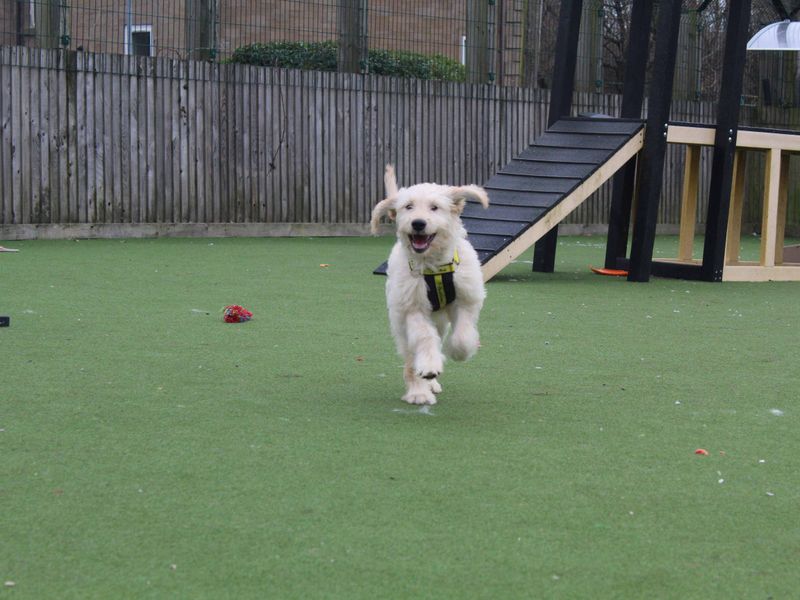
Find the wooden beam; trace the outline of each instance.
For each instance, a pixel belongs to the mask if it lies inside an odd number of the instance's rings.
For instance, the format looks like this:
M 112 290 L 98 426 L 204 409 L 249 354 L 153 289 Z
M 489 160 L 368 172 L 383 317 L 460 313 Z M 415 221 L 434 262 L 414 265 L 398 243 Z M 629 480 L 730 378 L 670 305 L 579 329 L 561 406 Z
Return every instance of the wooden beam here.
M 789 154 L 782 154 L 781 160 L 780 177 L 778 195 L 778 208 L 777 212 L 775 260 L 777 265 L 781 265 L 784 261 L 783 255 L 785 235 L 787 210 L 788 206 L 788 198 Z
M 737 137 L 737 146 L 756 149 L 760 149 L 781 148 L 787 151 L 794 152 L 800 152 L 800 135 L 787 133 L 764 131 L 740 130 Z
M 607 180 L 633 157 L 642 148 L 644 139 L 644 132 L 640 131 L 563 200 L 547 213 L 537 222 L 484 264 L 482 268 L 484 281 L 489 280 L 511 262 L 527 250 L 573 211 Z
M 692 260 L 695 231 L 700 164 L 700 147 L 695 145 L 688 145 L 686 149 L 681 207 L 679 245 L 678 259 L 684 261 Z
M 800 135 L 768 131 L 740 130 L 737 135 L 736 144 L 737 148 L 760 149 L 768 149 L 778 147 L 791 152 L 800 152 Z M 710 127 L 698 127 L 674 124 L 669 126 L 667 138 L 668 143 L 685 144 L 692 144 L 710 146 L 714 146 L 715 129 Z
M 714 133 L 715 131 L 713 127 L 699 127 L 671 124 L 668 129 L 667 134 L 667 143 L 713 146 L 714 142 Z
M 725 266 L 739 263 L 741 236 L 741 228 L 745 188 L 746 152 L 738 148 L 734 160 L 734 170 L 733 185 L 727 230 L 726 243 Z
M 781 265 L 766 267 L 759 265 L 742 265 L 726 266 L 723 275 L 723 281 L 728 282 L 754 282 L 777 281 L 800 281 L 800 265 Z
M 765 173 L 762 220 L 760 265 L 767 267 L 775 267 L 778 215 L 781 166 L 781 150 L 773 149 L 768 151 L 767 155 Z

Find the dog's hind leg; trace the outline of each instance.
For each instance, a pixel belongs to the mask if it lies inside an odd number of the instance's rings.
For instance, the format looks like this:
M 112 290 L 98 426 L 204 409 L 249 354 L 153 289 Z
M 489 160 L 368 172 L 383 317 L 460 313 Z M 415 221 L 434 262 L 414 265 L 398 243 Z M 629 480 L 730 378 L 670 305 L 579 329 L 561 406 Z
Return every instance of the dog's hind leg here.
M 474 304 L 456 304 L 448 308 L 452 321 L 452 329 L 445 343 L 445 350 L 447 355 L 455 361 L 464 361 L 474 356 L 479 347 L 479 334 L 476 326 L 481 306 Z

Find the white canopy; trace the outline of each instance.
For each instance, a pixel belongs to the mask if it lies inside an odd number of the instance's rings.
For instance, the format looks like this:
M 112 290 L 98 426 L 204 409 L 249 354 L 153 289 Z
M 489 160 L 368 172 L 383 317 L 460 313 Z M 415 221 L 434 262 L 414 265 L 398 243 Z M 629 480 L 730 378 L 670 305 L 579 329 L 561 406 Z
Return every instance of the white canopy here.
M 784 21 L 768 25 L 755 34 L 749 41 L 747 45 L 747 50 L 792 50 L 796 51 L 800 50 L 800 22 L 793 22 L 785 19 Z

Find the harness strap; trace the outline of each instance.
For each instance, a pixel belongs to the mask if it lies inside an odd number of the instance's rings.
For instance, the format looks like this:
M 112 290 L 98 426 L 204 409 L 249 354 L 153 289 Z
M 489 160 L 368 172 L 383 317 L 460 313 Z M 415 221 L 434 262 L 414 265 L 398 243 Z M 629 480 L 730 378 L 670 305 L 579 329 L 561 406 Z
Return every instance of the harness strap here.
M 433 311 L 437 311 L 454 301 L 456 297 L 456 292 L 454 282 L 454 274 L 456 267 L 460 262 L 457 250 L 454 250 L 453 262 L 431 269 L 427 269 L 423 270 L 423 276 L 426 284 L 428 300 L 430 301 Z

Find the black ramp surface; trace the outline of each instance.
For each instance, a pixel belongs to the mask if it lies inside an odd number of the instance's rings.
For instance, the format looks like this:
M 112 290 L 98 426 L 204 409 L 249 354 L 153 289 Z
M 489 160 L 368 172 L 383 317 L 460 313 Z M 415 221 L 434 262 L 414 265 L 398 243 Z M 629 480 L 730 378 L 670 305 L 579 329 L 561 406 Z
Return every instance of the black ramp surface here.
M 469 239 L 484 264 L 544 216 L 594 173 L 644 127 L 639 120 L 567 118 L 554 123 L 546 132 L 483 184 L 490 197 L 490 207 L 486 209 L 476 203 L 467 203 L 462 218 Z M 375 274 L 385 274 L 386 262 L 375 270 Z

